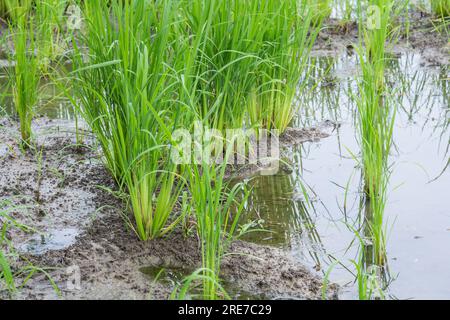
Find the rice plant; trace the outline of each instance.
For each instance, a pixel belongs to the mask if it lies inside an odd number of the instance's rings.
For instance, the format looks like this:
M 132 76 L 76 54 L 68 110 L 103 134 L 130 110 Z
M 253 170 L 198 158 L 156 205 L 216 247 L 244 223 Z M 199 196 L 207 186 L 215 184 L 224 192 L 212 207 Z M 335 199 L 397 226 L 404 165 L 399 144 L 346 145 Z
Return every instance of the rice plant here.
M 202 260 L 201 277 L 203 298 L 207 300 L 213 300 L 219 298 L 219 294 L 226 297 L 219 278 L 221 261 L 236 232 L 240 215 L 244 207 L 245 201 L 248 196 L 248 192 L 245 192 L 244 200 L 237 204 L 236 203 L 237 194 L 241 192 L 242 188 L 241 184 L 236 184 L 230 189 L 224 179 L 226 167 L 225 163 L 221 165 L 211 164 L 204 162 L 200 166 L 192 165 L 188 171 L 189 190 L 192 197 L 192 209 L 196 217 L 197 231 L 201 244 Z M 231 153 L 231 148 L 228 148 L 225 158 L 229 157 Z
M 339 26 L 341 30 L 345 33 L 347 33 L 348 32 L 350 27 L 354 20 L 354 10 L 355 2 L 352 0 L 334 0 L 332 4 L 336 7 L 340 21 L 339 19 Z
M 294 112 L 293 102 L 299 81 L 306 68 L 306 58 L 318 32 L 318 25 L 311 27 L 312 13 L 308 6 L 294 0 L 280 2 L 271 0 L 229 1 L 196 0 L 182 2 L 181 13 L 187 28 L 181 30 L 182 35 L 178 41 L 185 42 L 185 49 L 176 50 L 185 56 L 182 66 L 176 68 L 184 85 L 180 97 L 181 101 L 192 108 L 193 113 L 212 127 L 219 129 L 230 128 L 239 128 L 245 125 L 260 127 L 284 129 L 289 124 Z
M 243 111 L 248 100 L 250 90 L 255 80 L 255 70 L 262 59 L 258 54 L 262 45 L 262 33 L 267 27 L 262 20 L 264 16 L 260 8 L 260 1 L 252 0 L 248 1 L 202 0 L 194 1 L 182 1 L 181 14 L 187 27 L 183 29 L 178 41 L 185 41 L 186 50 L 178 50 L 185 53 L 185 61 L 179 71 L 183 79 L 183 91 L 180 95 L 181 100 L 192 108 L 193 114 L 211 127 L 222 130 L 226 128 L 241 128 L 247 114 Z
M 38 21 L 36 33 L 38 40 L 37 52 L 39 59 L 41 69 L 46 72 L 51 61 L 55 60 L 55 58 L 63 53 L 62 45 L 63 19 L 64 13 L 69 1 L 67 0 L 35 0 L 35 10 L 36 20 Z
M 80 48 L 75 45 L 74 69 L 73 73 L 77 80 L 75 87 L 79 101 L 78 109 L 91 127 L 102 148 L 106 164 L 122 190 L 128 192 L 130 206 L 134 214 L 134 222 L 132 226 L 140 239 L 145 240 L 160 236 L 171 230 L 178 220 L 169 222 L 171 213 L 175 206 L 183 184 L 182 179 L 176 176 L 175 168 L 168 156 L 171 131 L 175 126 L 177 114 L 182 114 L 173 101 L 175 92 L 173 79 L 170 75 L 171 70 L 166 64 L 170 51 L 169 33 L 176 10 L 173 1 L 154 2 L 150 1 L 128 1 L 112 0 L 109 6 L 105 1 L 85 1 L 83 6 L 86 26 L 86 33 L 83 39 L 84 47 Z
M 8 11 L 8 8 L 5 1 L 1 1 L 3 2 L 0 2 L 0 19 L 5 19 L 7 15 Z
M 365 242 L 370 242 L 363 255 L 365 260 L 370 259 L 367 268 L 360 267 L 359 271 L 364 270 L 372 270 L 374 266 L 383 266 L 385 262 L 386 246 L 384 216 L 387 194 L 387 188 L 390 174 L 389 163 L 389 154 L 392 144 L 393 127 L 395 116 L 395 110 L 389 105 L 388 92 L 385 85 L 385 69 L 386 59 L 385 47 L 389 32 L 390 16 L 393 3 L 389 1 L 372 0 L 369 4 L 375 6 L 377 15 L 373 25 L 366 25 L 360 35 L 362 42 L 358 51 L 362 75 L 358 85 L 358 92 L 357 103 L 359 120 L 360 142 L 362 153 L 362 158 L 364 193 L 365 200 L 364 205 L 366 209 L 363 217 Z M 366 275 L 359 275 L 357 280 L 366 279 Z M 362 26 L 362 16 L 360 16 L 360 26 Z
M 330 17 L 332 9 L 332 0 L 302 0 L 310 9 L 312 13 L 312 23 L 314 24 L 321 23 L 321 21 L 325 19 Z
M 32 8 L 33 2 L 33 0 L 2 0 L 3 4 L 0 4 L 0 8 L 2 11 L 4 16 L 10 17 L 13 21 L 17 21 L 22 15 L 30 12 Z
M 450 16 L 450 0 L 431 0 L 431 5 L 432 11 L 437 17 L 441 17 L 441 18 Z
M 308 70 L 307 59 L 319 31 L 323 17 L 318 18 L 311 3 L 307 1 L 299 2 L 294 0 L 280 2 L 276 1 L 267 1 L 264 8 L 265 14 L 264 25 L 269 27 L 259 32 L 263 33 L 263 45 L 258 55 L 265 58 L 265 63 L 259 64 L 257 81 L 254 86 L 249 106 L 250 123 L 255 126 L 270 129 L 274 128 L 282 132 L 288 127 L 297 109 L 294 105 L 295 96 L 302 92 L 302 88 L 306 85 L 306 81 L 301 81 Z
M 20 128 L 22 143 L 22 147 L 27 148 L 30 146 L 32 133 L 31 126 L 33 115 L 33 110 L 38 100 L 38 90 L 40 75 L 38 65 L 38 59 L 35 54 L 34 20 L 33 16 L 28 15 L 28 7 L 17 7 L 15 17 L 10 23 L 10 29 L 11 31 L 15 54 L 11 55 L 11 59 L 14 63 L 14 68 L 10 75 L 12 82 L 15 109 L 18 115 L 20 122 Z

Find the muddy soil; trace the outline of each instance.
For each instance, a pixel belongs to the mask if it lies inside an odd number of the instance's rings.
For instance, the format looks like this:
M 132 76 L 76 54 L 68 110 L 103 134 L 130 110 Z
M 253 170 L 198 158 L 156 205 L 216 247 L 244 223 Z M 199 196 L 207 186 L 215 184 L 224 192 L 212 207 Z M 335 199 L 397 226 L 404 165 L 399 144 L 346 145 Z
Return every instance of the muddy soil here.
M 434 17 L 427 13 L 416 11 L 412 11 L 409 18 L 410 22 L 409 34 L 403 29 L 398 35 L 398 40 L 386 46 L 388 52 L 394 55 L 407 51 L 419 53 L 422 58 L 422 67 L 431 67 L 445 65 L 449 64 L 450 44 L 448 37 L 448 26 L 446 31 L 442 26 L 442 22 L 437 21 Z M 355 21 L 344 25 L 338 19 L 328 19 L 318 36 L 312 52 L 312 56 L 339 56 L 345 53 L 352 55 L 356 54 L 355 47 L 359 45 L 358 27 Z M 440 23 L 441 26 L 440 31 L 436 31 Z
M 9 120 L 0 118 L 0 199 L 9 199 L 23 207 L 12 212 L 13 219 L 34 227 L 40 233 L 28 233 L 10 230 L 9 235 L 22 257 L 14 267 L 21 267 L 26 259 L 38 266 L 46 268 L 61 290 L 63 299 L 167 299 L 174 286 L 159 282 L 154 282 L 139 271 L 143 267 L 153 266 L 175 268 L 182 266 L 194 269 L 199 266 L 200 261 L 198 241 L 193 237 L 185 237 L 179 229 L 166 238 L 142 243 L 128 230 L 122 217 L 125 211 L 121 202 L 109 190 L 116 190 L 115 185 L 101 162 L 101 154 L 87 131 L 83 147 L 76 146 L 74 123 L 65 121 L 55 121 L 42 118 L 36 120 L 33 124 L 37 139 L 37 153 L 22 154 L 18 146 L 17 125 Z M 231 247 L 231 253 L 244 253 L 227 257 L 222 266 L 223 279 L 256 296 L 270 298 L 321 299 L 322 280 L 318 275 L 290 257 L 288 253 L 280 249 L 237 241 Z M 433 26 L 428 16 L 415 12 L 412 17 L 412 27 L 408 40 L 403 38 L 390 49 L 393 54 L 411 50 L 420 52 L 424 67 L 449 64 L 449 51 L 448 38 L 442 33 L 430 32 Z M 330 20 L 320 34 L 313 51 L 314 56 L 336 56 L 344 53 L 355 54 L 354 47 L 358 42 L 356 25 L 352 24 L 343 29 L 337 20 Z M 45 277 L 40 275 L 33 278 L 14 298 L 21 299 L 50 299 L 58 297 Z M 329 123 L 326 130 L 291 129 L 282 139 L 284 146 L 320 139 L 328 136 Z M 71 281 L 79 268 L 81 279 L 81 288 L 73 288 Z M 328 298 L 337 298 L 338 288 L 332 284 L 327 292 Z M 243 175 L 254 174 L 255 168 L 246 168 Z
M 10 230 L 8 235 L 21 256 L 14 267 L 19 268 L 27 260 L 35 265 L 46 269 L 61 290 L 62 298 L 67 299 L 168 299 L 174 285 L 150 280 L 140 269 L 149 266 L 173 268 L 183 267 L 193 269 L 199 267 L 201 260 L 198 241 L 194 236 L 186 237 L 180 229 L 165 238 L 144 243 L 137 240 L 135 235 L 127 227 L 123 217 L 125 210 L 121 202 L 110 190 L 116 190 L 114 183 L 100 161 L 100 153 L 86 130 L 83 148 L 76 145 L 74 122 L 41 118 L 34 121 L 33 126 L 37 139 L 35 152 L 21 153 L 18 145 L 17 126 L 12 120 L 0 119 L 0 199 L 8 199 L 22 208 L 12 211 L 11 216 L 18 221 L 36 229 L 38 233 Z M 255 297 L 305 299 L 320 299 L 323 281 L 319 276 L 289 257 L 283 250 L 237 241 L 231 245 L 231 255 L 224 260 L 222 268 L 223 278 L 229 283 Z M 59 298 L 44 275 L 37 275 L 13 298 L 20 299 L 51 299 Z M 307 130 L 292 130 L 289 143 L 308 141 L 317 136 L 325 136 L 317 129 Z M 338 286 L 330 285 L 327 298 L 337 298 Z M 80 289 L 72 281 L 77 273 L 81 276 Z

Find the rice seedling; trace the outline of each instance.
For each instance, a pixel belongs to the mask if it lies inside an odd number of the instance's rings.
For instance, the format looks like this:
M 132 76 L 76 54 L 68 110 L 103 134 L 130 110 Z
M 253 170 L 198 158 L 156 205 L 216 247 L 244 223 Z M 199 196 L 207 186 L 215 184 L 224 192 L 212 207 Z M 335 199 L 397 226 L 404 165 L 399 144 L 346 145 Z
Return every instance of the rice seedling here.
M 256 127 L 276 128 L 284 130 L 292 118 L 294 111 L 292 104 L 300 78 L 306 68 L 306 56 L 317 35 L 318 26 L 311 28 L 312 12 L 308 6 L 293 0 L 280 2 L 271 0 L 261 1 L 211 1 L 197 0 L 182 3 L 181 9 L 187 28 L 180 31 L 183 35 L 178 39 L 185 39 L 184 48 L 176 50 L 185 55 L 182 66 L 176 68 L 183 84 L 180 100 L 185 104 L 190 106 L 193 114 L 214 128 L 222 130 L 226 128 L 239 128 L 246 124 Z
M 441 1 L 431 1 L 431 10 L 434 18 L 430 19 L 433 26 L 432 31 L 434 31 L 444 35 L 449 36 L 450 14 L 450 1 L 446 0 Z
M 363 187 L 364 191 L 361 212 L 362 230 L 354 231 L 361 244 L 361 248 L 359 261 L 352 261 L 356 265 L 360 299 L 370 299 L 374 294 L 373 287 L 380 287 L 380 274 L 376 271 L 386 265 L 386 246 L 384 214 L 387 198 L 387 190 L 390 174 L 389 155 L 392 144 L 393 129 L 395 117 L 395 110 L 389 103 L 389 93 L 385 84 L 385 68 L 387 57 L 385 50 L 386 43 L 389 38 L 391 15 L 393 5 L 392 1 L 382 1 L 374 0 L 369 2 L 373 14 L 371 23 L 364 23 L 361 8 L 361 3 L 358 3 L 361 42 L 357 51 L 362 72 L 361 78 L 358 82 L 358 95 L 356 99 L 358 111 L 358 123 L 360 143 L 362 155 Z
M 7 15 L 8 9 L 6 4 L 7 3 L 3 1 L 1 2 L 0 3 L 0 17 L 1 19 L 5 19 Z
M 6 255 L 0 247 L 0 284 L 4 283 L 4 285 L 0 286 L 0 290 L 5 285 L 8 290 L 8 291 L 12 292 L 16 290 L 16 287 L 13 274 L 11 270 L 10 264 L 7 258 L 6 259 Z
M 184 182 L 176 175 L 175 165 L 169 160 L 171 132 L 176 126 L 177 116 L 181 111 L 176 109 L 173 102 L 175 91 L 173 79 L 170 75 L 171 70 L 166 64 L 170 51 L 169 33 L 176 11 L 173 1 L 156 2 L 146 1 L 127 1 L 113 0 L 109 5 L 103 1 L 85 1 L 83 6 L 86 25 L 86 33 L 83 38 L 85 47 L 81 48 L 75 45 L 74 66 L 73 74 L 76 78 L 75 90 L 79 101 L 77 107 L 90 126 L 102 148 L 106 164 L 122 190 L 128 193 L 130 206 L 134 214 L 134 222 L 132 226 L 140 239 L 145 240 L 161 236 L 170 231 L 180 219 L 176 219 L 167 225 Z
M 14 69 L 9 75 L 12 82 L 15 109 L 19 117 L 22 146 L 27 149 L 30 146 L 32 133 L 31 126 L 33 115 L 33 110 L 38 100 L 38 88 L 40 77 L 38 65 L 38 60 L 35 54 L 35 50 L 36 46 L 33 32 L 34 30 L 34 17 L 28 15 L 27 7 L 16 7 L 17 10 L 13 20 L 10 24 L 10 28 L 14 45 L 15 54 L 11 55 L 10 59 L 14 61 Z
M 339 21 L 339 26 L 342 31 L 346 33 L 348 32 L 350 27 L 354 20 L 354 1 L 352 0 L 336 0 L 332 3 L 336 8 L 338 13 Z
M 303 0 L 304 3 L 309 7 L 312 12 L 312 23 L 314 24 L 321 23 L 321 21 L 329 17 L 332 11 L 332 0 L 316 0 L 318 1 L 310 0 Z
M 212 300 L 219 298 L 219 293 L 224 293 L 219 277 L 221 261 L 237 230 L 239 218 L 242 212 L 249 193 L 245 191 L 244 201 L 236 204 L 236 199 L 242 188 L 242 184 L 236 184 L 230 189 L 225 181 L 225 177 L 226 163 L 219 165 L 203 162 L 201 166 L 195 165 L 191 165 L 188 171 L 189 190 L 192 198 L 192 209 L 196 217 L 197 231 L 201 243 L 202 261 L 202 266 L 201 271 L 197 274 L 201 275 L 203 299 Z M 228 148 L 225 158 L 230 156 L 232 148 Z

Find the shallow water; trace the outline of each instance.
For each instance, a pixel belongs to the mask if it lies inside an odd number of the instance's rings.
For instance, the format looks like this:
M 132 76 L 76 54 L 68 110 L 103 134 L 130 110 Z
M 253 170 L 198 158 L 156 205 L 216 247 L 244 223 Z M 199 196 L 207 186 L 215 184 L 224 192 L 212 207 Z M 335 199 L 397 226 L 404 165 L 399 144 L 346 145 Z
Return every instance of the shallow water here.
M 76 238 L 79 234 L 79 230 L 74 228 L 66 228 L 61 230 L 52 230 L 44 234 L 36 234 L 30 239 L 19 247 L 19 252 L 35 255 L 42 255 L 49 251 L 56 250 L 62 250 L 67 248 L 71 245 L 75 243 Z
M 331 75 L 338 83 L 320 88 L 311 94 L 311 99 L 302 100 L 298 126 L 317 124 L 327 119 L 341 123 L 332 136 L 317 143 L 308 143 L 288 151 L 293 168 L 293 173 L 266 177 L 255 177 L 248 182 L 254 188 L 247 216 L 248 221 L 259 220 L 262 226 L 277 233 L 250 234 L 246 240 L 286 248 L 299 260 L 324 273 L 328 270 L 332 262 L 337 260 L 342 264 L 331 270 L 330 279 L 344 286 L 342 297 L 357 298 L 357 289 L 354 283 L 353 269 L 350 260 L 357 260 L 358 246 L 348 225 L 355 225 L 358 219 L 361 196 L 360 189 L 360 170 L 351 154 L 359 155 L 359 150 L 355 125 L 355 107 L 351 100 L 355 87 L 352 76 L 356 71 L 353 57 L 342 57 L 334 61 L 330 58 L 322 59 L 318 65 L 332 65 Z M 394 137 L 395 147 L 391 155 L 392 171 L 385 217 L 387 229 L 387 250 L 389 273 L 391 282 L 385 294 L 392 298 L 441 299 L 450 297 L 450 248 L 450 200 L 448 192 L 450 185 L 450 170 L 444 170 L 449 160 L 448 146 L 450 142 L 448 92 L 448 68 L 427 69 L 420 67 L 420 56 L 405 54 L 391 63 L 390 72 L 391 86 L 405 89 L 405 94 L 397 92 L 397 113 Z M 305 185 L 312 200 L 311 206 L 301 198 Z
M 284 248 L 300 261 L 323 275 L 335 261 L 341 262 L 330 272 L 330 280 L 343 285 L 342 298 L 358 298 L 351 260 L 356 258 L 359 249 L 349 225 L 357 224 L 361 199 L 360 184 L 360 170 L 352 154 L 359 155 L 354 104 L 351 97 L 355 92 L 354 78 L 358 72 L 354 57 L 344 56 L 337 58 L 318 58 L 315 62 L 317 67 L 316 78 L 322 79 L 320 87 L 299 102 L 301 107 L 296 122 L 297 127 L 313 126 L 328 120 L 339 123 L 331 137 L 312 143 L 308 143 L 287 150 L 287 160 L 292 166 L 292 173 L 285 170 L 274 176 L 257 176 L 245 181 L 253 187 L 243 222 L 254 222 L 256 228 L 263 227 L 267 231 L 250 233 L 244 237 L 249 241 Z M 449 160 L 450 114 L 448 95 L 449 79 L 449 68 L 422 68 L 420 55 L 404 54 L 398 59 L 394 59 L 390 64 L 390 85 L 398 90 L 396 103 L 397 113 L 394 137 L 395 147 L 391 155 L 392 173 L 386 210 L 387 239 L 387 253 L 391 282 L 386 292 L 390 298 L 407 299 L 411 298 L 438 299 L 450 298 L 450 198 L 448 192 L 450 185 L 450 172 L 445 169 Z M 40 254 L 48 250 L 62 249 L 74 239 L 71 232 L 67 234 L 62 230 L 43 238 L 38 237 L 22 249 Z M 52 118 L 71 119 L 73 114 L 66 101 L 58 99 L 43 99 L 37 112 Z M 177 270 L 169 270 L 163 281 L 179 281 L 181 276 Z M 230 286 L 233 297 L 243 299 L 253 296 L 234 289 Z M 149 267 L 141 271 L 154 278 L 161 268 Z M 0 105 L 10 111 L 12 102 L 8 96 Z M 57 93 L 55 88 L 44 83 L 49 97 Z M 0 88 L 6 84 L 0 74 Z M 329 69 L 331 73 L 327 76 L 320 70 Z M 305 192 L 311 202 L 305 201 Z
M 35 108 L 34 111 L 37 116 L 45 115 L 50 118 L 55 119 L 73 120 L 74 116 L 74 112 L 71 103 L 63 97 L 63 92 L 55 85 L 54 85 L 50 79 L 42 79 L 39 88 L 39 94 L 40 98 L 38 104 Z M 8 114 L 14 114 L 14 104 L 11 87 L 8 82 L 8 72 L 12 71 L 8 64 L 4 60 L 0 60 L 0 116 L 4 110 Z

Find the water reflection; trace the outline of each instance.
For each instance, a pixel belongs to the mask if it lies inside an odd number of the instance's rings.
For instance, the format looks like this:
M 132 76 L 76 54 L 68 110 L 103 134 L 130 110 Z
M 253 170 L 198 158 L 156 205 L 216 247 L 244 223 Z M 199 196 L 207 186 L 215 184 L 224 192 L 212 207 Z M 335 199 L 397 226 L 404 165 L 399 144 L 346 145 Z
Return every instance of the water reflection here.
M 382 288 L 386 297 L 409 298 L 449 298 L 450 292 L 449 273 L 450 256 L 441 254 L 447 252 L 450 241 L 450 203 L 447 194 L 450 183 L 448 150 L 450 141 L 449 137 L 448 66 L 429 68 L 421 67 L 422 57 L 416 53 L 393 56 L 387 78 L 393 90 L 391 100 L 397 110 L 394 139 L 395 146 L 390 157 L 395 163 L 388 188 L 388 201 L 386 205 L 386 226 L 385 235 L 387 242 L 384 264 L 374 264 L 373 248 L 368 239 L 367 219 L 371 217 L 370 207 L 361 191 L 360 168 L 356 160 L 358 153 L 356 106 L 354 100 L 357 89 L 354 77 L 358 73 L 354 58 L 344 56 L 315 63 L 318 67 L 314 74 L 318 79 L 335 79 L 332 85 L 311 87 L 309 91 L 297 99 L 300 106 L 298 116 L 294 121 L 294 126 L 303 127 L 313 126 L 327 121 L 338 122 L 332 136 L 317 143 L 308 143 L 284 151 L 293 168 L 291 172 L 272 177 L 258 177 L 253 181 L 249 181 L 253 188 L 253 196 L 249 203 L 249 219 L 264 220 L 266 228 L 276 233 L 249 234 L 249 240 L 284 247 L 303 263 L 312 266 L 321 266 L 324 274 L 332 262 L 340 261 L 331 274 L 331 280 L 343 285 L 343 298 L 357 298 L 358 293 L 352 261 L 360 262 L 372 281 L 372 286 Z M 304 185 L 313 199 L 311 207 L 294 195 L 302 194 Z M 361 234 L 362 242 L 355 236 L 355 231 Z M 319 248 L 315 253 L 311 253 L 312 248 Z M 327 76 L 326 69 L 332 74 Z
M 381 250 L 374 245 L 373 238 L 373 226 L 374 220 L 373 203 L 363 192 L 361 196 L 359 220 L 359 230 L 355 232 L 358 240 L 360 253 L 358 276 L 360 290 L 362 290 L 361 286 L 365 287 L 365 292 L 359 291 L 360 298 L 369 299 L 376 299 L 385 298 L 391 283 L 394 280 L 391 276 L 389 269 L 387 252 L 384 245 Z M 382 230 L 383 243 L 385 241 L 385 231 Z
M 39 100 L 35 110 L 36 115 L 41 116 L 46 116 L 52 119 L 74 120 L 74 111 L 72 105 L 68 99 L 64 98 L 63 93 L 49 78 L 44 78 L 40 80 L 39 93 Z M 9 79 L 8 73 L 14 71 L 10 68 L 0 68 L 0 111 L 6 112 L 9 115 L 14 115 L 14 103 L 11 86 Z
M 263 228 L 268 231 L 260 231 L 252 232 L 244 236 L 244 240 L 280 247 L 303 246 L 316 264 L 320 265 L 319 255 L 322 250 L 322 246 L 320 237 L 315 227 L 315 222 L 316 210 L 314 200 L 303 185 L 299 178 L 292 174 L 286 174 L 282 173 L 274 176 L 257 176 L 250 179 L 246 182 L 252 191 L 246 205 L 246 213 L 241 220 L 242 224 L 256 222 L 259 227 Z

